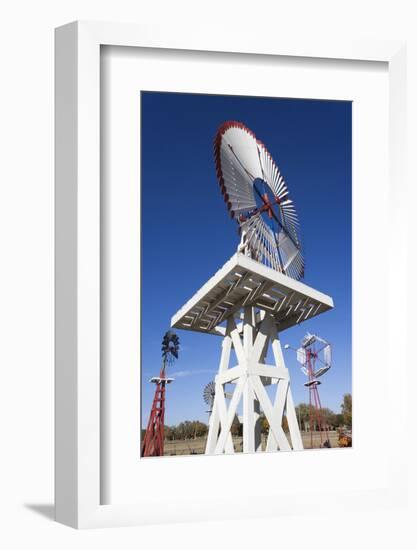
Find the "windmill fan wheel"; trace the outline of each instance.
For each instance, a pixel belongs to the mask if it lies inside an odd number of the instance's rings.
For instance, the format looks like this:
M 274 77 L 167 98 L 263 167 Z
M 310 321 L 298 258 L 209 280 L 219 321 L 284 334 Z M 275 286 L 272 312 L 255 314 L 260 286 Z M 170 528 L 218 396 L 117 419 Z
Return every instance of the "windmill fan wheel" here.
M 204 388 L 203 392 L 203 396 L 204 400 L 207 405 L 211 406 L 214 400 L 215 394 L 215 383 L 211 380 Z
M 221 192 L 231 217 L 237 221 L 242 238 L 241 247 L 254 259 L 286 275 L 298 280 L 304 276 L 304 263 L 299 235 L 299 223 L 294 204 L 289 197 L 288 187 L 278 167 L 264 144 L 256 138 L 255 134 L 240 121 L 227 121 L 221 125 L 217 132 L 214 142 L 214 152 L 217 176 Z
M 174 331 L 169 331 L 165 333 L 162 341 L 162 345 L 161 350 L 163 359 L 167 361 L 169 365 L 176 359 L 178 359 L 180 343 L 179 342 L 179 338 Z

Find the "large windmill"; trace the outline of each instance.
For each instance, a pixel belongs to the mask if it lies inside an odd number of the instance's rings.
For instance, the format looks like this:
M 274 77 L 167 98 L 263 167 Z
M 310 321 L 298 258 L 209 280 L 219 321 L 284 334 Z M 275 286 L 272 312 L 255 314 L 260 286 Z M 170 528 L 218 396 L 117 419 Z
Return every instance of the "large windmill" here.
M 220 188 L 231 217 L 237 221 L 241 240 L 236 253 L 172 318 L 171 325 L 176 328 L 220 335 L 223 339 L 219 369 L 215 381 L 215 390 L 206 449 L 206 454 L 234 453 L 230 430 L 238 408 L 242 405 L 243 452 L 261 451 L 259 414 L 262 410 L 270 426 L 266 450 L 301 450 L 303 446 L 291 393 L 289 372 L 285 365 L 279 338 L 280 332 L 332 308 L 334 303 L 330 297 L 300 282 L 304 274 L 304 262 L 301 251 L 296 211 L 283 176 L 266 148 L 245 125 L 239 122 L 230 121 L 221 125 L 215 137 L 214 146 L 215 165 Z M 225 399 L 226 384 L 234 384 L 234 390 L 229 403 Z M 288 420 L 290 442 L 282 427 L 284 413 Z M 268 346 L 272 347 L 274 364 L 266 364 Z M 275 387 L 275 398 L 271 401 L 265 387 L 271 385 Z M 233 349 L 238 361 L 230 365 Z
M 172 331 L 167 331 L 163 337 L 161 350 L 162 352 L 162 365 L 159 376 L 151 377 L 150 382 L 156 384 L 155 392 L 147 428 L 142 444 L 142 457 L 159 456 L 164 456 L 164 428 L 165 406 L 165 389 L 166 385 L 174 381 L 174 379 L 166 376 L 167 366 L 172 365 L 175 359 L 178 359 L 179 347 L 179 337 Z

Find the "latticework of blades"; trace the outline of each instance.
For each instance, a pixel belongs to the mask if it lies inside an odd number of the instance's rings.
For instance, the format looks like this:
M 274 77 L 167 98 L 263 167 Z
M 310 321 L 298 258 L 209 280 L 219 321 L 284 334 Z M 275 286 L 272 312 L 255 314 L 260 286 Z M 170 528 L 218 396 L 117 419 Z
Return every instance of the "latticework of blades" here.
M 306 352 L 304 348 L 302 347 L 297 349 L 297 360 L 300 364 L 304 365 L 306 361 Z
M 324 362 L 326 366 L 330 366 L 331 364 L 331 348 L 330 344 L 327 344 L 324 349 L 323 352 L 324 358 Z
M 304 262 L 301 252 L 301 245 L 298 234 L 298 219 L 293 202 L 288 197 L 288 188 L 277 166 L 263 143 L 242 123 L 235 121 L 227 121 L 219 129 L 214 140 L 214 151 L 217 177 L 223 197 L 232 218 L 236 219 L 246 239 L 246 243 L 253 258 L 276 270 L 284 273 L 295 279 L 300 279 L 304 274 Z M 266 223 L 263 214 L 267 212 L 270 218 L 274 217 L 277 226 L 273 228 Z
M 315 335 L 308 333 L 307 333 L 305 337 L 303 339 L 301 343 L 301 345 L 304 349 L 305 348 L 315 343 L 316 339 L 317 339 L 316 335 Z
M 212 407 L 214 401 L 215 393 L 215 383 L 211 380 L 205 387 L 203 391 L 203 396 L 205 403 L 211 407 Z
M 172 364 L 175 359 L 178 359 L 179 349 L 180 344 L 179 342 L 179 338 L 174 331 L 167 331 L 163 337 L 161 349 L 163 358 L 168 364 Z
M 331 367 L 332 356 L 330 343 L 318 336 L 314 334 L 307 333 L 301 343 L 301 347 L 297 349 L 297 361 L 302 365 L 301 370 L 306 376 L 310 375 L 306 366 L 309 360 L 309 357 L 313 357 L 318 367 L 313 373 L 314 377 L 317 378 L 326 373 Z

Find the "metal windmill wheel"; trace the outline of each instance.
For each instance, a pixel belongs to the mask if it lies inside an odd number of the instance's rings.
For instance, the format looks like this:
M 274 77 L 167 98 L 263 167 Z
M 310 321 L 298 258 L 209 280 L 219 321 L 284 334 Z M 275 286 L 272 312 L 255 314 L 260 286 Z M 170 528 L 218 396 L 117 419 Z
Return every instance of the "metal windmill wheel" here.
M 288 196 L 288 188 L 276 164 L 263 143 L 257 139 L 254 133 L 239 121 L 227 121 L 219 129 L 214 140 L 214 151 L 218 181 L 226 204 L 232 218 L 236 219 L 240 227 L 241 239 L 240 251 L 243 251 L 254 259 L 297 280 L 304 276 L 304 262 L 301 252 L 301 245 L 299 237 L 298 220 L 293 202 Z
M 203 394 L 203 398 L 205 402 L 208 406 L 209 407 L 209 411 L 207 412 L 211 412 L 213 407 L 215 395 L 215 384 L 212 380 L 204 387 Z
M 179 351 L 179 338 L 174 331 L 167 331 L 163 338 L 161 350 L 164 364 L 172 365 L 174 360 L 178 359 Z
M 211 381 L 204 387 L 203 394 L 203 398 L 206 404 L 208 405 L 209 409 L 207 412 L 210 413 L 212 412 L 216 391 L 215 381 Z M 231 399 L 232 397 L 232 393 L 224 391 L 224 395 L 226 399 Z
M 297 361 L 302 365 L 301 368 L 302 372 L 308 377 L 314 379 L 317 384 L 321 384 L 317 379 L 326 373 L 331 367 L 332 359 L 331 346 L 325 339 L 313 334 L 307 333 L 301 343 L 301 347 L 297 349 Z M 312 358 L 312 362 L 308 360 Z

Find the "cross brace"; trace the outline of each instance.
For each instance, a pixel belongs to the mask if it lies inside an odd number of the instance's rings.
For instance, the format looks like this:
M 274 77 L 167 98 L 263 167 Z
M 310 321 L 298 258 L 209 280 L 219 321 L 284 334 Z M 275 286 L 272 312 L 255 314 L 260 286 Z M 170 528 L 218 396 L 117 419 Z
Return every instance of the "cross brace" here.
M 242 403 L 242 416 L 239 417 L 243 425 L 243 452 L 261 451 L 261 440 L 260 411 L 264 413 L 269 425 L 269 431 L 266 444 L 266 451 L 287 450 L 302 450 L 303 446 L 290 387 L 290 379 L 288 370 L 285 366 L 281 347 L 274 319 L 271 313 L 263 311 L 256 315 L 254 307 L 246 306 L 243 310 L 243 320 L 241 325 L 237 326 L 233 314 L 228 317 L 226 330 L 222 345 L 222 350 L 218 373 L 215 380 L 216 387 L 212 413 L 210 418 L 209 431 L 206 447 L 206 454 L 234 453 L 234 447 L 231 432 L 233 422 L 238 413 L 238 407 Z M 225 397 L 225 384 L 234 384 L 234 390 L 228 406 Z M 272 347 L 275 365 L 266 365 L 265 360 L 269 346 Z M 265 387 L 274 383 L 275 398 L 272 403 Z M 232 349 L 235 353 L 238 363 L 229 368 Z M 289 430 L 289 438 L 283 430 L 283 420 L 286 414 Z

